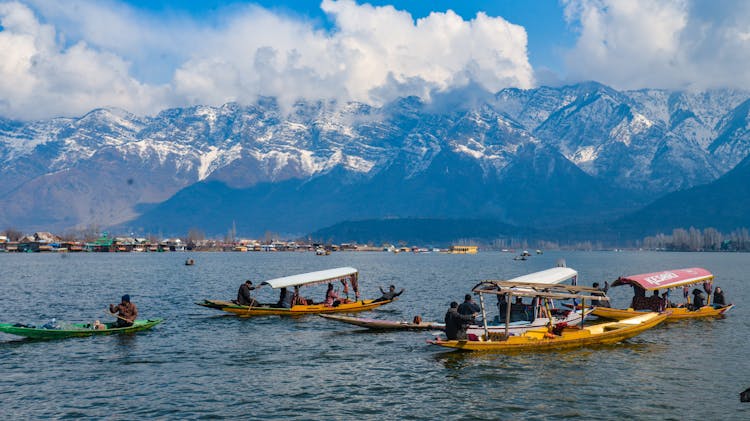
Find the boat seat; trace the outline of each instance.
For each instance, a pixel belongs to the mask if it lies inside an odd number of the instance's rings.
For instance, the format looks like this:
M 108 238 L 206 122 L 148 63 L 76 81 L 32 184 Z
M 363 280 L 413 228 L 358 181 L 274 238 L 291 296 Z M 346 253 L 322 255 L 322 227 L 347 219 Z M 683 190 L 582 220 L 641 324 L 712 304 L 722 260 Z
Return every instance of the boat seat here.
M 619 323 L 615 323 L 603 326 L 603 330 L 605 331 L 609 331 L 633 326 L 633 324 Z

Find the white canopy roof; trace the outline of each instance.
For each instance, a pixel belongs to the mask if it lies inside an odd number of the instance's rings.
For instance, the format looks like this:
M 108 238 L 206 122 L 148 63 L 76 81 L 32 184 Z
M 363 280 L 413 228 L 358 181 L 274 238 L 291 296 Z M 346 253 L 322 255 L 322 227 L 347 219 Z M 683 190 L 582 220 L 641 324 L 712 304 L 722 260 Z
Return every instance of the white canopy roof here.
M 577 271 L 573 269 L 565 267 L 557 267 L 532 273 L 511 279 L 507 282 L 531 283 L 548 284 L 556 284 L 564 282 L 577 276 Z
M 358 270 L 352 267 L 342 267 L 338 268 L 325 270 L 288 276 L 269 280 L 262 282 L 261 285 L 269 285 L 274 289 L 312 284 L 323 283 L 341 279 L 351 276 L 356 276 Z

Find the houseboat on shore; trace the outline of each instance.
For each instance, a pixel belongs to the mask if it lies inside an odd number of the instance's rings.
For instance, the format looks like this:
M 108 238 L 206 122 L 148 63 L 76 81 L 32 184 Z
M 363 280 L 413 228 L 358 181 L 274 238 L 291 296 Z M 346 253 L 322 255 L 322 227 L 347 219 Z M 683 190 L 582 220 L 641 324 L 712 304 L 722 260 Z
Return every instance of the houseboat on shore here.
M 448 253 L 453 254 L 474 254 L 478 253 L 478 246 L 472 245 L 453 245 L 449 248 Z

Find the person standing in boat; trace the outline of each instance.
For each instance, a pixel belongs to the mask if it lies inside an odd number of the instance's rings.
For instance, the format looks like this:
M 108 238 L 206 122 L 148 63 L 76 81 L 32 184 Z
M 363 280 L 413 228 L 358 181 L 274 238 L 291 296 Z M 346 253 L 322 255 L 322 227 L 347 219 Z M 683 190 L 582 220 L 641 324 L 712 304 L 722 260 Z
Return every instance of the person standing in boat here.
M 609 285 L 607 281 L 605 281 L 604 286 L 603 288 L 600 287 L 598 282 L 594 282 L 592 285 L 593 288 L 598 290 L 602 292 L 605 296 L 609 289 Z M 605 300 L 593 300 L 591 304 L 592 306 L 605 307 L 611 307 L 609 301 Z
M 109 309 L 110 313 L 119 316 L 115 323 L 115 327 L 127 327 L 132 326 L 137 317 L 138 313 L 136 305 L 130 301 L 130 296 L 126 294 L 121 297 L 121 303 L 117 305 L 110 304 Z
M 462 315 L 473 315 L 478 313 L 482 310 L 477 304 L 473 302 L 471 294 L 466 294 L 464 302 L 458 306 L 458 313 Z
M 459 313 L 458 309 L 459 305 L 454 301 L 450 303 L 450 307 L 446 314 L 444 319 L 446 336 L 448 340 L 467 340 L 467 328 L 473 319 L 473 315 L 464 315 Z
M 252 307 L 259 306 L 259 303 L 252 295 L 250 292 L 260 287 L 254 287 L 251 280 L 246 280 L 239 288 L 236 301 L 239 305 L 251 306 Z
M 394 285 L 390 285 L 388 291 L 384 291 L 381 285 L 379 288 L 382 294 L 382 296 L 374 300 L 373 302 L 389 301 L 394 299 L 399 296 L 404 292 L 404 291 L 403 287 L 397 294 L 395 291 L 396 287 Z

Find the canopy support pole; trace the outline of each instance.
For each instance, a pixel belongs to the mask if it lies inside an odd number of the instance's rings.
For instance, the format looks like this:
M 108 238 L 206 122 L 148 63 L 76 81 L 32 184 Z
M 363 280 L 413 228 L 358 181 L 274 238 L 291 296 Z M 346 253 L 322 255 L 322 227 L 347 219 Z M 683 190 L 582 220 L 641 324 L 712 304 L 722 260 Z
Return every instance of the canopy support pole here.
M 547 319 L 548 317 L 548 327 L 551 329 L 553 326 L 553 318 L 551 312 L 551 310 L 549 304 L 549 299 L 545 298 L 544 299 L 544 305 L 546 313 Z
M 509 335 L 509 327 L 511 311 L 511 294 L 512 293 L 508 292 L 505 294 L 506 304 L 506 318 L 505 329 L 505 333 L 506 339 Z
M 489 341 L 490 338 L 488 332 L 488 327 L 486 313 L 484 298 L 484 294 L 479 293 L 480 302 L 480 306 L 481 306 L 483 322 L 485 338 L 486 341 Z
M 581 316 L 580 329 L 583 329 L 584 327 L 585 312 L 586 308 L 585 302 L 585 298 L 582 298 L 581 309 Z

